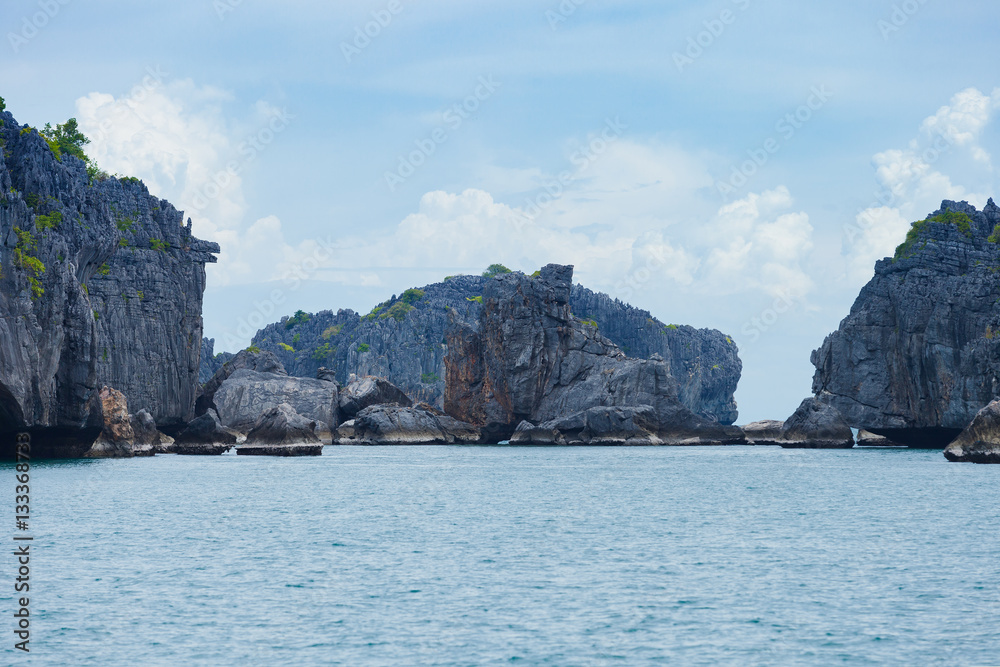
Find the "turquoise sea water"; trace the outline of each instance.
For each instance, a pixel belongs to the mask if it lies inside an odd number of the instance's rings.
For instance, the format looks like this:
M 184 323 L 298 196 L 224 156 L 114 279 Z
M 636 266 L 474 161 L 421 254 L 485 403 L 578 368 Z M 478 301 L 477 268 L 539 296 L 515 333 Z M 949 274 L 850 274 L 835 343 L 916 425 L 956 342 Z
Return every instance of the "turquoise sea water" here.
M 4 662 L 53 665 L 646 665 L 875 665 L 1000 665 L 1000 466 L 948 464 L 939 452 L 898 450 L 796 451 L 771 448 L 528 448 L 492 447 L 326 448 L 323 457 L 295 459 L 225 456 L 37 463 L 32 470 L 32 651 L 28 660 L 13 651 L 13 560 L 6 549 L 0 592 L 5 619 Z M 13 469 L 6 463 L 3 474 L 13 535 Z

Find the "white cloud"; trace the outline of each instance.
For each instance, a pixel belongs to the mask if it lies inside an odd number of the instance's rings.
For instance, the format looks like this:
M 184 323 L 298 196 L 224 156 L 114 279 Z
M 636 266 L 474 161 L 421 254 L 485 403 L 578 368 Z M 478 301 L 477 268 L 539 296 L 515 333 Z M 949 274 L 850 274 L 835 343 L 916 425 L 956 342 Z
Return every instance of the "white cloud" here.
M 274 118 L 284 117 L 283 112 L 261 100 L 235 121 L 223 108 L 233 96 L 212 86 L 198 86 L 188 79 L 164 84 L 151 80 L 122 97 L 96 92 L 77 100 L 77 114 L 81 129 L 91 140 L 87 151 L 105 171 L 141 178 L 155 195 L 172 201 L 192 219 L 197 236 L 221 243 L 220 264 L 207 267 L 214 285 L 262 282 L 280 277 L 279 267 L 313 249 L 308 241 L 295 249 L 285 242 L 281 222 L 272 215 L 247 224 L 248 209 L 244 195 L 242 174 L 274 138 Z M 250 137 L 258 140 L 256 145 L 246 143 Z

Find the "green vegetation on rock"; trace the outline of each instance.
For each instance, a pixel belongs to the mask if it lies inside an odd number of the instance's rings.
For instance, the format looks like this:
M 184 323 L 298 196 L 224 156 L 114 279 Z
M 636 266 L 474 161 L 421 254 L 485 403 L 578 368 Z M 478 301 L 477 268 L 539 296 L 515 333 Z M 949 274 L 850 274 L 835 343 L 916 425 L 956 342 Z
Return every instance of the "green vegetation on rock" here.
M 157 238 L 150 238 L 150 245 L 151 249 L 161 252 L 165 252 L 170 247 L 169 243 Z
M 287 352 L 295 352 L 295 348 L 290 345 L 287 344 L 282 342 L 278 342 L 280 343 L 278 344 L 280 348 Z
M 472 302 L 476 302 L 482 304 L 483 300 L 483 298 L 480 294 L 480 296 L 472 297 L 466 297 L 466 300 Z
M 19 268 L 25 270 L 31 291 L 31 297 L 33 301 L 41 297 L 44 293 L 40 278 L 46 269 L 43 263 L 32 253 L 37 252 L 37 243 L 31 232 L 14 227 L 13 230 L 18 240 L 13 252 L 13 263 Z
M 256 354 L 261 352 L 260 348 L 255 345 L 252 344 L 246 348 L 246 351 Z
M 310 315 L 301 310 L 297 310 L 293 316 L 287 320 L 285 325 L 286 329 L 293 329 L 296 325 L 307 322 L 310 320 Z
M 511 273 L 512 271 L 504 265 L 497 263 L 493 263 L 481 274 L 485 278 L 492 278 L 496 276 Z
M 431 384 L 439 382 L 440 380 L 439 376 L 435 373 L 425 373 L 421 375 L 421 382 L 427 384 Z
M 61 212 L 57 211 L 54 211 L 48 215 L 37 215 L 35 221 L 37 229 L 53 229 L 57 227 L 61 224 L 63 217 Z
M 320 361 L 324 361 L 331 357 L 336 351 L 336 347 L 327 342 L 317 348 L 312 352 L 311 357 L 313 360 Z
M 973 235 L 971 225 L 972 221 L 967 214 L 959 212 L 949 211 L 948 212 L 919 221 L 913 222 L 903 243 L 898 246 L 893 257 L 893 261 L 910 256 L 916 243 L 930 223 L 947 224 L 955 225 L 962 234 L 971 239 Z
M 360 353 L 368 352 L 370 350 L 370 346 L 366 343 L 359 343 L 357 347 L 357 351 Z
M 60 160 L 63 154 L 70 154 L 89 164 L 89 159 L 83 151 L 83 146 L 91 142 L 79 129 L 76 118 L 70 118 L 65 124 L 57 124 L 56 128 L 52 128 L 51 124 L 47 124 L 40 134 L 46 140 L 55 156 Z
M 333 336 L 339 334 L 342 328 L 342 325 L 336 325 L 326 328 L 322 334 L 322 339 L 329 340 Z

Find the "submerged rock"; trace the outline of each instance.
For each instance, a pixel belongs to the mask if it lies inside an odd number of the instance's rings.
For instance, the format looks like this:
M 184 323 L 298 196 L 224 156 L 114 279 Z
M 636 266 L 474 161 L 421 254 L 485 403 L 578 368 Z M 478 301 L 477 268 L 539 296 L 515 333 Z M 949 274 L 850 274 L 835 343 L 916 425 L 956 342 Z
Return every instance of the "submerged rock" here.
M 996 464 L 1000 462 L 1000 400 L 994 400 L 980 410 L 967 428 L 952 442 L 944 449 L 944 455 L 950 462 L 966 462 Z
M 284 403 L 289 404 L 294 411 L 306 418 L 316 421 L 318 432 L 327 433 L 338 423 L 338 391 L 336 383 L 320 380 L 296 377 L 268 372 L 261 372 L 244 368 L 233 373 L 221 385 L 215 393 L 214 398 L 220 420 L 227 427 L 246 433 L 253 429 L 261 415 Z
M 323 444 L 318 442 L 317 443 L 307 444 L 300 443 L 296 444 L 264 445 L 240 445 L 236 450 L 238 455 L 249 455 L 270 456 L 287 457 L 310 456 L 322 456 Z
M 651 445 L 678 444 L 703 444 L 699 442 L 665 441 L 658 433 L 659 422 L 655 410 L 650 406 L 632 407 L 597 407 L 562 418 L 542 422 L 536 426 L 523 420 L 510 439 L 510 444 L 559 445 L 573 446 L 588 445 Z
M 995 272 L 1000 263 L 1000 249 L 994 231 L 1000 223 L 1000 210 L 991 199 L 981 213 L 966 202 L 943 201 L 940 210 L 915 225 L 894 257 L 877 261 L 874 278 L 863 288 L 842 324 L 811 357 L 816 369 L 812 390 L 840 411 L 851 426 L 863 428 L 908 446 L 942 448 L 970 423 L 980 409 L 1000 393 L 1000 282 Z
M 895 442 L 884 436 L 876 434 L 864 429 L 860 429 L 857 438 L 857 446 L 862 447 L 904 447 L 905 445 Z
M 793 415 L 785 421 L 779 436 L 778 442 L 782 448 L 807 448 L 811 449 L 828 448 L 851 448 L 855 446 L 853 433 L 841 414 L 833 407 L 825 403 L 816 397 L 809 397 L 803 401 Z
M 317 423 L 304 417 L 295 411 L 293 407 L 287 403 L 283 403 L 266 411 L 261 415 L 248 435 L 244 446 L 266 446 L 300 444 L 319 444 L 320 440 L 316 433 Z
M 780 435 L 785 422 L 774 420 L 764 420 L 753 422 L 741 427 L 746 439 L 748 445 L 767 446 L 775 446 L 780 445 Z
M 412 405 L 410 398 L 400 389 L 384 378 L 376 377 L 363 377 L 359 378 L 352 376 L 340 394 L 339 401 L 340 417 L 345 420 L 352 419 L 363 410 L 373 405 L 395 405 L 403 407 L 408 407 Z
M 665 441 L 711 444 L 743 442 L 743 434 L 737 427 L 725 426 L 692 413 L 678 399 L 678 388 L 666 361 L 630 359 L 592 325 L 574 318 L 569 307 L 573 266 L 547 265 L 534 277 L 516 273 L 502 275 L 488 282 L 484 289 L 482 311 L 477 329 L 456 320 L 448 333 L 447 380 L 444 411 L 456 418 L 483 427 L 484 438 L 493 442 L 509 439 L 522 420 L 536 424 L 564 418 L 598 407 L 633 408 L 649 406 L 655 411 L 657 436 Z
M 481 433 L 474 425 L 458 421 L 446 415 L 440 415 L 421 408 L 392 405 L 375 405 L 363 410 L 334 434 L 334 444 L 345 445 L 413 445 L 436 444 L 466 444 L 479 442 Z

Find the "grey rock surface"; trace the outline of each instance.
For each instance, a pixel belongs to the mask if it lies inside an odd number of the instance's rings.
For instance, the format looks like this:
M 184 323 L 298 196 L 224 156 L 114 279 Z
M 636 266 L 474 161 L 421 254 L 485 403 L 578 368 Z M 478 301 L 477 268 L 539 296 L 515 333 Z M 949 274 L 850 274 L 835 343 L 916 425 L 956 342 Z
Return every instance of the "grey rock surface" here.
M 317 426 L 316 421 L 310 420 L 297 413 L 292 406 L 287 403 L 283 403 L 262 413 L 249 433 L 245 442 L 242 446 L 263 446 L 305 444 L 321 444 L 316 432 Z
M 658 436 L 659 424 L 655 409 L 650 406 L 632 407 L 595 407 L 579 413 L 533 425 L 523 420 L 510 439 L 510 444 L 575 446 L 590 445 L 594 446 L 619 445 L 635 446 L 677 444 L 687 443 L 665 441 Z
M 242 445 L 236 448 L 237 455 L 248 455 L 269 456 L 286 457 L 309 456 L 318 456 L 322 455 L 323 446 L 322 443 L 317 443 L 307 444 L 300 443 L 296 444 L 260 445 Z
M 215 401 L 215 395 L 221 385 L 233 374 L 240 370 L 245 369 L 278 375 L 287 375 L 286 371 L 279 360 L 271 351 L 254 351 L 250 349 L 245 349 L 222 362 L 211 378 L 200 387 L 195 406 L 195 411 L 198 416 L 204 414 L 210 409 L 218 410 Z
M 485 438 L 495 441 L 508 439 L 522 420 L 536 424 L 565 417 L 596 407 L 653 408 L 657 416 L 657 434 L 662 440 L 673 442 L 730 443 L 743 441 L 742 431 L 696 415 L 679 402 L 678 385 L 665 361 L 630 359 L 592 325 L 581 322 L 569 312 L 573 267 L 551 264 L 543 267 L 536 278 L 517 273 L 498 276 L 486 283 L 478 328 L 456 320 L 448 332 L 447 382 L 444 405 L 445 411 L 455 418 L 482 426 Z
M 951 462 L 964 462 L 1000 464 L 1000 400 L 994 400 L 980 410 L 969 425 L 962 431 L 958 437 L 945 448 L 944 455 Z
M 851 448 L 855 446 L 853 432 L 837 409 L 816 397 L 809 397 L 803 401 L 793 415 L 786 420 L 779 435 L 778 443 L 784 448 L 806 448 L 810 449 Z
M 373 405 L 396 405 L 404 407 L 412 407 L 412 401 L 403 391 L 384 378 L 374 377 L 361 377 L 351 376 L 349 382 L 340 393 L 339 402 L 340 418 L 344 420 L 354 419 L 359 412 Z
M 318 422 L 317 427 L 320 432 L 327 432 L 338 423 L 338 389 L 336 383 L 326 381 L 258 371 L 242 368 L 228 377 L 215 392 L 214 400 L 221 422 L 227 427 L 245 433 L 251 431 L 262 414 L 284 403 L 289 404 L 294 411 L 306 418 Z
M 349 310 L 304 313 L 270 325 L 256 334 L 253 344 L 275 353 L 293 376 L 314 377 L 321 366 L 329 368 L 343 386 L 351 375 L 385 377 L 412 398 L 442 408 L 445 388 L 446 332 L 452 320 L 477 329 L 483 291 L 489 279 L 478 276 L 457 276 L 394 296 L 363 317 Z M 645 359 L 660 355 L 677 381 L 680 403 L 702 416 L 727 424 L 735 423 L 737 413 L 734 395 L 742 370 L 737 348 L 730 337 L 718 331 L 663 323 L 647 312 L 578 285 L 571 287 L 570 310 L 577 319 L 590 321 L 628 356 Z
M 480 430 L 473 425 L 418 407 L 406 407 L 395 405 L 375 405 L 364 409 L 357 416 L 335 432 L 333 445 L 408 445 L 477 443 L 480 439 Z
M 884 436 L 873 433 L 864 429 L 860 429 L 856 438 L 856 444 L 860 447 L 903 447 L 904 445 L 895 442 Z
M 216 354 L 214 350 L 215 339 L 203 338 L 201 349 L 201 358 L 198 382 L 201 386 L 209 381 L 222 367 L 227 362 L 235 356 L 233 353 L 223 352 Z
M 161 442 L 161 435 L 151 414 L 145 410 L 141 410 L 135 414 L 130 416 L 130 422 L 134 436 L 133 445 L 133 450 L 136 456 L 152 456 L 160 450 Z
M 127 400 L 123 393 L 112 388 L 104 386 L 94 400 L 95 405 L 92 409 L 101 415 L 102 429 L 100 434 L 88 452 L 84 454 L 84 458 L 129 458 L 135 456 L 134 442 L 135 436 L 128 410 Z
M 221 454 L 230 449 L 238 442 L 237 434 L 223 426 L 214 410 L 210 410 L 204 414 L 191 421 L 176 437 L 173 449 L 176 454 L 193 455 L 212 455 Z
M 921 222 L 895 257 L 878 261 L 873 279 L 862 289 L 849 314 L 811 357 L 816 370 L 812 389 L 840 411 L 852 427 L 871 431 L 907 445 L 943 448 L 1000 392 L 1000 284 L 996 272 L 1000 266 L 1000 244 L 989 239 L 1000 222 L 1000 210 L 991 199 L 982 212 L 965 202 L 946 201 L 931 217 L 957 212 L 969 216 L 967 229 L 953 222 Z
M 775 446 L 780 444 L 779 441 L 784 422 L 775 420 L 763 420 L 761 421 L 753 422 L 741 427 L 746 439 L 748 445 L 767 446 Z
M 139 180 L 112 178 L 90 184 L 83 161 L 68 154 L 58 158 L 35 130 L 24 131 L 9 112 L 2 112 L 0 175 L 0 432 L 29 429 L 41 455 L 48 438 L 66 443 L 91 439 L 100 415 L 90 415 L 91 397 L 105 383 L 123 392 L 133 407 L 147 410 L 160 425 L 182 425 L 193 417 L 202 339 L 202 296 L 205 285 L 205 264 L 214 261 L 219 246 L 195 239 L 180 210 L 153 196 Z

